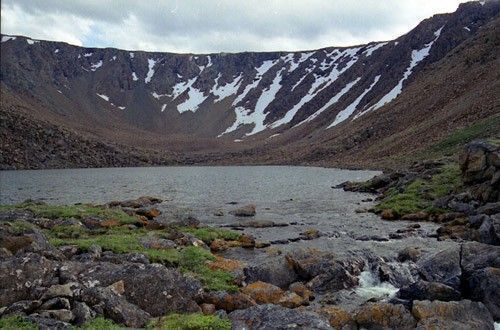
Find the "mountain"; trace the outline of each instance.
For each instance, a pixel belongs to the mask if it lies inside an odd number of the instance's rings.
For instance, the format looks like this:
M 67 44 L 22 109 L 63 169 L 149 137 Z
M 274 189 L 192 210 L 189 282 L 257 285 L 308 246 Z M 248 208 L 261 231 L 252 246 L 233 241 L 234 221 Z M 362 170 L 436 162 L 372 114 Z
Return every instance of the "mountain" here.
M 462 3 L 455 13 L 437 15 L 425 20 L 408 33 L 394 40 L 342 48 L 336 47 L 300 52 L 259 52 L 204 54 L 181 54 L 78 47 L 64 43 L 36 40 L 25 37 L 2 35 L 1 58 L 2 120 L 11 123 L 3 127 L 2 155 L 8 155 L 31 152 L 23 125 L 16 125 L 13 116 L 63 129 L 86 141 L 94 139 L 130 154 L 129 147 L 142 151 L 147 163 L 166 164 L 174 161 L 180 163 L 301 163 L 343 166 L 390 166 L 418 156 L 424 157 L 433 152 L 431 146 L 474 123 L 479 124 L 478 133 L 492 135 L 499 130 L 499 46 L 500 1 Z M 81 160 L 71 163 L 35 160 L 29 163 L 19 156 L 15 162 L 11 156 L 3 156 L 2 168 L 77 166 L 99 166 L 98 163 Z M 40 153 L 44 154 L 44 134 L 38 134 Z M 111 165 L 130 165 L 143 163 L 111 161 Z M 58 159 L 59 153 L 51 148 L 52 159 Z M 162 154 L 152 160 L 148 158 L 151 153 Z

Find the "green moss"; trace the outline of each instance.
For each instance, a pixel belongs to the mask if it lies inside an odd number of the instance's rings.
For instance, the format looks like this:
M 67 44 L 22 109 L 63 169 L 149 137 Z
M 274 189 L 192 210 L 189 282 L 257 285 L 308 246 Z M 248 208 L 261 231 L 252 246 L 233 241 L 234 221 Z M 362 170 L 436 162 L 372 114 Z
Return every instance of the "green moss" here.
M 9 225 L 10 230 L 15 234 L 20 234 L 25 232 L 28 231 L 33 228 L 33 225 L 23 220 L 17 220 L 15 221 L 9 222 L 5 222 L 6 225 Z
M 126 329 L 117 325 L 112 321 L 101 317 L 97 317 L 97 318 L 92 319 L 85 322 L 80 328 L 80 329 L 87 330 L 117 330 Z
M 192 314 L 171 314 L 161 318 L 152 322 L 148 327 L 150 329 L 179 330 L 227 330 L 231 329 L 231 322 L 227 319 L 221 319 L 220 317 L 212 315 Z
M 37 330 L 38 326 L 29 320 L 23 317 L 18 315 L 13 315 L 15 316 L 9 316 L 0 318 L 0 329 L 11 330 Z
M 403 191 L 398 191 L 393 188 L 389 190 L 384 198 L 374 209 L 379 212 L 385 209 L 390 209 L 394 211 L 400 216 L 421 211 L 425 211 L 431 214 L 436 214 L 445 212 L 446 210 L 434 207 L 432 202 L 436 199 L 447 195 L 458 189 L 461 185 L 461 176 L 458 166 L 453 164 L 443 166 L 438 173 L 433 176 L 430 180 L 425 180 L 419 179 L 415 180 L 406 186 Z
M 208 244 L 210 244 L 213 240 L 218 239 L 232 240 L 236 240 L 240 238 L 241 234 L 237 232 L 220 228 L 208 227 L 196 228 L 184 227 L 180 227 L 179 230 L 186 233 L 189 233 Z
M 117 219 L 120 223 L 125 224 L 135 223 L 137 221 L 136 217 L 128 215 L 122 209 L 112 209 L 101 206 L 96 206 L 88 204 L 74 205 L 53 205 L 29 203 L 21 203 L 23 204 L 11 205 L 1 205 L 0 210 L 4 211 L 16 209 L 29 210 L 38 216 L 52 219 L 67 218 L 72 218 L 81 219 L 87 217 L 94 217 L 108 219 Z

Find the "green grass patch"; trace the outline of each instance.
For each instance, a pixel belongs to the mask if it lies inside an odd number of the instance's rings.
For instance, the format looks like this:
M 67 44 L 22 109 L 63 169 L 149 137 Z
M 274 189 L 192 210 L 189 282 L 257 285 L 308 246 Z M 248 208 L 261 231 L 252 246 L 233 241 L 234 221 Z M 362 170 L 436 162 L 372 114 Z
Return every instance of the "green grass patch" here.
M 237 240 L 240 238 L 241 234 L 237 232 L 230 230 L 220 228 L 208 227 L 196 228 L 186 227 L 182 227 L 178 229 L 185 233 L 189 233 L 193 235 L 207 244 L 210 244 L 213 240 L 217 239 L 232 240 Z
M 129 215 L 120 209 L 112 209 L 100 206 L 96 206 L 88 204 L 74 205 L 54 205 L 31 203 L 28 202 L 15 205 L 4 205 L 0 206 L 0 210 L 3 211 L 18 209 L 31 211 L 38 216 L 52 219 L 67 218 L 73 218 L 80 219 L 88 217 L 94 217 L 106 219 L 115 219 L 124 224 L 129 224 L 137 222 L 137 218 Z
M 231 329 L 231 322 L 227 319 L 221 319 L 220 317 L 213 315 L 204 315 L 196 313 L 194 314 L 172 314 L 153 321 L 148 327 L 148 329 L 177 330 L 227 330 Z
M 92 319 L 85 322 L 79 329 L 88 330 L 119 330 L 126 329 L 116 324 L 112 321 L 101 317 L 97 317 L 97 318 Z
M 15 316 L 9 316 L 0 318 L 0 329 L 9 330 L 37 330 L 38 326 L 29 320 L 23 317 L 18 315 L 13 315 Z
M 14 220 L 16 221 L 6 222 L 4 224 L 9 226 L 10 231 L 15 234 L 20 234 L 25 232 L 28 231 L 33 228 L 33 225 L 23 220 Z
M 394 188 L 389 189 L 386 195 L 380 203 L 375 206 L 375 210 L 379 212 L 385 209 L 390 209 L 394 211 L 400 216 L 421 211 L 425 211 L 432 214 L 436 214 L 446 212 L 446 210 L 437 208 L 432 205 L 434 200 L 445 196 L 458 189 L 461 185 L 461 174 L 458 165 L 445 165 L 429 180 L 416 179 L 405 187 L 403 191 L 398 191 Z

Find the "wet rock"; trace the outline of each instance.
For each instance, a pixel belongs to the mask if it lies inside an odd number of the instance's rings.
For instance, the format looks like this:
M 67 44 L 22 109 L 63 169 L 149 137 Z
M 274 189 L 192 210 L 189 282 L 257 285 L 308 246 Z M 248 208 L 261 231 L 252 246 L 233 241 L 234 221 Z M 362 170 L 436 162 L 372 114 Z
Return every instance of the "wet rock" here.
M 87 321 L 95 317 L 95 312 L 91 310 L 89 306 L 85 303 L 77 301 L 76 300 L 73 304 L 74 308 L 73 306 L 72 312 L 74 317 L 73 322 L 78 326 L 82 325 L 83 324 Z
M 334 254 L 330 253 L 312 249 L 302 249 L 289 252 L 285 257 L 288 263 L 295 271 L 298 275 L 307 280 L 312 278 L 322 273 L 326 269 L 331 268 L 335 263 L 335 259 Z
M 246 217 L 255 216 L 256 212 L 256 207 L 254 204 L 250 204 L 236 209 L 229 212 L 231 214 L 235 216 L 244 217 Z
M 251 228 L 260 228 L 279 227 L 284 227 L 289 225 L 286 223 L 277 223 L 273 221 L 267 220 L 253 220 L 251 221 L 237 222 L 237 223 L 230 225 L 230 227 Z
M 292 283 L 298 281 L 298 276 L 290 265 L 282 258 L 277 259 L 273 258 L 274 259 L 255 265 L 249 266 L 244 269 L 245 281 L 249 283 L 260 281 L 267 282 L 282 288 L 286 288 Z
M 490 217 L 484 214 L 477 214 L 479 215 L 474 215 L 469 217 L 469 223 L 470 227 L 478 229 L 486 219 L 490 219 L 488 218 Z
M 201 299 L 202 302 L 214 305 L 218 309 L 222 309 L 228 312 L 240 309 L 246 309 L 257 304 L 251 297 L 245 294 L 240 292 L 234 293 L 230 293 L 222 291 L 218 291 L 216 292 L 212 292 L 204 293 Z
M 0 261 L 0 306 L 7 306 L 17 301 L 24 300 L 34 300 L 38 298 L 34 295 L 33 290 L 38 287 L 49 287 L 57 281 L 55 272 L 56 266 L 54 262 L 49 260 L 44 257 L 37 254 L 29 253 L 20 257 L 11 257 Z
M 100 286 L 105 287 L 122 280 L 124 284 L 125 291 L 124 295 L 128 301 L 138 306 L 153 316 L 160 316 L 172 312 L 197 312 L 199 308 L 195 302 L 201 291 L 201 284 L 193 278 L 182 275 L 178 270 L 169 268 L 158 264 L 135 264 L 131 263 L 117 264 L 98 262 L 82 267 L 80 263 L 65 263 L 60 272 L 62 277 L 71 277 L 76 278 L 86 286 Z
M 355 321 L 351 312 L 349 312 L 344 309 L 340 307 L 334 306 L 328 306 L 320 308 L 319 312 L 318 310 L 319 314 L 324 316 L 328 319 L 330 324 L 334 329 L 353 330 L 357 330 L 357 326 Z
M 496 321 L 500 321 L 500 268 L 487 267 L 473 272 L 467 280 L 466 289 L 471 299 L 481 301 L 488 309 L 493 317 Z
M 201 304 L 201 307 L 200 305 L 203 314 L 206 315 L 211 315 L 215 314 L 216 310 L 216 309 L 215 305 L 211 304 L 209 304 L 203 303 L 205 304 Z
M 243 234 L 239 237 L 238 241 L 241 243 L 241 247 L 246 248 L 254 248 L 255 246 L 255 239 L 253 236 L 245 234 Z
M 138 198 L 133 200 L 117 201 L 113 201 L 107 204 L 110 207 L 116 207 L 121 206 L 119 207 L 138 208 L 142 208 L 148 206 L 149 206 L 163 202 L 163 200 L 161 199 L 149 196 L 142 196 Z
M 153 208 L 140 208 L 135 210 L 135 214 L 142 216 L 144 216 L 149 219 L 151 220 L 152 219 L 159 216 L 161 213 L 157 208 L 151 207 Z
M 417 327 L 424 329 L 493 329 L 493 320 L 487 308 L 481 302 L 473 302 L 469 300 L 462 300 L 460 301 L 445 302 L 437 301 L 414 301 L 412 310 L 412 314 L 418 321 Z
M 100 305 L 99 306 L 101 310 L 102 308 L 103 316 L 125 326 L 139 328 L 144 327 L 148 322 L 151 316 L 146 312 L 142 310 L 138 307 L 130 303 L 123 297 L 117 294 L 108 288 L 92 287 L 94 288 L 88 288 L 83 290 L 79 298 L 84 302 L 90 306 Z
M 396 212 L 394 210 L 390 209 L 383 209 L 380 215 L 382 219 L 387 220 L 393 220 L 398 218 L 398 216 Z
M 220 210 L 215 210 L 217 211 L 214 211 L 213 215 L 216 216 L 220 217 L 223 216 L 224 216 L 224 211 Z
M 408 214 L 402 216 L 402 220 L 417 221 L 421 221 L 426 220 L 429 218 L 429 214 L 427 212 L 423 211 L 419 211 L 419 212 Z
M 409 300 L 432 300 L 449 301 L 460 300 L 461 296 L 460 292 L 442 283 L 434 282 L 419 281 L 401 288 L 397 294 L 398 298 Z
M 310 301 L 314 300 L 314 293 L 310 290 L 307 287 L 307 286 L 300 282 L 294 282 L 296 283 L 292 283 L 289 287 L 289 291 L 296 293 L 298 295 L 306 300 Z
M 379 242 L 388 241 L 390 240 L 386 237 L 384 237 L 376 235 L 362 235 L 357 237 L 354 239 L 361 241 L 377 241 Z
M 198 228 L 200 225 L 200 221 L 195 217 L 189 214 L 174 215 L 166 214 L 165 215 L 161 215 L 153 219 L 148 221 L 146 227 L 152 229 L 159 229 L 179 227 L 183 227 Z
M 306 330 L 315 329 L 331 329 L 329 323 L 317 314 L 312 312 L 286 308 L 281 306 L 269 304 L 255 306 L 244 310 L 238 310 L 231 313 L 229 315 L 230 320 L 232 321 L 233 329 L 247 329 L 251 330 L 258 329 L 289 329 L 289 328 Z
M 321 232 L 319 230 L 312 228 L 310 229 L 308 229 L 301 233 L 300 233 L 299 237 L 303 240 L 310 240 L 318 238 L 322 236 Z
M 500 246 L 495 246 L 474 242 L 467 242 L 462 245 L 462 255 L 461 264 L 464 271 L 467 275 L 470 274 L 476 270 L 482 269 L 487 267 L 491 267 L 500 268 Z
M 500 214 L 497 214 L 490 217 L 486 217 L 479 228 L 479 233 L 481 243 L 496 245 L 500 245 Z
M 445 284 L 457 290 L 460 289 L 461 278 L 462 274 L 461 263 L 461 248 L 457 246 L 446 249 L 419 261 L 418 265 L 419 267 L 419 271 L 423 279 L 430 282 L 437 282 Z
M 418 269 L 411 263 L 406 264 L 396 263 L 387 263 L 381 260 L 378 264 L 378 272 L 379 278 L 381 282 L 387 282 L 391 284 L 396 287 L 400 287 L 408 285 L 414 282 L 416 277 L 416 273 L 418 273 Z
M 408 310 L 402 305 L 395 305 L 388 303 L 379 302 L 375 303 L 368 303 L 360 308 L 355 315 L 355 320 L 360 327 L 368 329 L 412 329 L 415 327 L 416 321 Z
M 278 287 L 268 283 L 259 281 L 250 284 L 243 288 L 242 291 L 245 295 L 246 294 L 251 297 L 255 302 L 259 304 L 263 304 L 270 303 L 277 304 L 284 295 L 284 291 Z
M 402 262 L 408 261 L 412 261 L 415 262 L 420 258 L 422 253 L 419 247 L 406 247 L 398 253 L 398 260 Z

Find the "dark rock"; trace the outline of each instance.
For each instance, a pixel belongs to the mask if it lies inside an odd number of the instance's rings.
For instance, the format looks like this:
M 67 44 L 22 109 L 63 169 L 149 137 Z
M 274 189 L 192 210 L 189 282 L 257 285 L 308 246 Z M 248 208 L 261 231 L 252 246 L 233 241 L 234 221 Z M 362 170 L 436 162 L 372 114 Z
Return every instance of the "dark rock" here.
M 91 306 L 98 305 L 102 308 L 103 316 L 112 320 L 117 323 L 130 327 L 139 328 L 144 327 L 148 322 L 151 316 L 146 312 L 142 310 L 138 307 L 130 303 L 123 297 L 117 294 L 108 288 L 92 287 L 94 288 L 88 288 L 83 290 L 80 297 L 79 297 L 82 301 Z
M 0 261 L 0 306 L 7 306 L 15 302 L 22 300 L 33 300 L 37 299 L 32 292 L 35 288 L 44 286 L 47 287 L 57 282 L 55 270 L 57 268 L 55 263 L 37 254 L 29 253 L 20 257 L 11 257 Z
M 436 301 L 432 302 L 428 301 L 414 301 L 412 310 L 412 314 L 418 321 L 417 327 L 420 329 L 483 329 L 489 329 L 493 330 L 493 320 L 487 308 L 481 302 L 473 302 L 469 300 L 463 300 L 448 302 Z
M 116 207 L 120 206 L 122 207 L 137 208 L 141 208 L 163 202 L 163 200 L 158 198 L 147 196 L 143 196 L 134 200 L 118 201 L 113 201 L 109 203 L 108 204 L 109 207 Z
M 231 211 L 229 213 L 235 216 L 244 217 L 255 216 L 256 212 L 256 206 L 252 204 L 250 204 Z
M 377 241 L 379 242 L 388 241 L 390 240 L 386 237 L 379 236 L 375 235 L 363 235 L 355 238 L 356 240 L 365 241 Z
M 160 238 L 152 236 L 146 236 L 139 239 L 139 240 L 142 246 L 149 249 L 172 249 L 177 247 L 176 243 L 170 240 L 162 238 Z
M 417 221 L 421 221 L 426 220 L 429 218 L 429 214 L 427 212 L 423 211 L 421 211 L 414 213 L 406 214 L 402 216 L 402 220 Z
M 12 314 L 23 314 L 25 315 L 30 314 L 41 306 L 42 302 L 43 301 L 37 300 L 23 300 L 16 302 L 5 308 L 5 310 L 0 315 L 5 316 Z
M 412 261 L 415 262 L 420 258 L 422 253 L 419 247 L 406 247 L 398 253 L 398 260 L 402 262 L 408 261 Z
M 110 251 L 105 251 L 101 256 L 100 261 L 113 263 L 118 264 L 127 263 L 125 262 L 135 263 L 148 264 L 150 263 L 148 258 L 143 254 L 139 253 L 130 253 L 120 254 L 114 253 Z
M 388 303 L 379 302 L 375 303 L 367 303 L 358 310 L 355 317 L 357 323 L 361 328 L 372 329 L 412 329 L 415 327 L 416 321 L 407 309 L 402 305 L 396 305 Z
M 67 310 L 71 309 L 70 301 L 66 298 L 57 297 L 48 300 L 41 305 L 40 309 L 46 310 L 50 310 L 67 309 Z
M 477 209 L 477 213 L 480 214 L 484 214 L 488 215 L 499 214 L 500 212 L 500 202 L 497 202 L 493 203 L 488 203 L 483 206 L 482 206 Z
M 462 254 L 461 265 L 464 273 L 468 275 L 477 270 L 482 269 L 487 267 L 491 267 L 500 268 L 500 246 L 495 246 L 474 242 L 467 242 L 462 245 Z
M 83 324 L 87 321 L 95 317 L 95 312 L 91 310 L 89 306 L 85 303 L 83 302 L 75 301 L 73 305 L 74 305 L 72 312 L 74 316 L 74 318 L 73 322 L 77 325 L 79 326 Z
M 500 245 L 500 214 L 496 214 L 486 218 L 484 220 L 479 228 L 479 232 L 480 242 L 487 244 Z
M 487 267 L 473 272 L 470 277 L 468 277 L 466 285 L 468 285 L 466 289 L 472 300 L 482 301 L 489 310 L 491 314 L 496 321 L 500 321 L 500 268 Z
M 431 282 L 437 282 L 445 284 L 459 291 L 461 281 L 462 271 L 461 267 L 460 246 L 455 246 L 439 252 L 424 259 L 418 262 L 419 272 L 424 280 Z
M 434 282 L 419 281 L 402 288 L 401 288 L 397 294 L 398 298 L 409 300 L 436 300 L 447 301 L 460 300 L 461 295 L 460 292 L 442 283 Z
M 67 309 L 59 309 L 55 310 L 40 310 L 39 313 L 40 317 L 45 318 L 51 319 L 55 319 L 64 322 L 68 322 L 68 323 L 72 321 L 74 317 L 71 311 Z
M 262 281 L 270 283 L 282 288 L 286 288 L 292 283 L 298 281 L 298 276 L 290 265 L 286 262 L 284 258 L 274 259 L 268 261 L 244 268 L 245 282 L 250 283 L 258 281 Z
M 255 306 L 244 310 L 238 310 L 231 313 L 229 315 L 230 320 L 232 321 L 233 329 L 247 329 L 251 330 L 258 329 L 291 329 L 289 328 L 306 330 L 313 329 L 331 329 L 331 328 L 328 322 L 315 313 L 301 310 L 285 308 L 277 305 L 267 304 Z
M 322 236 L 322 234 L 319 230 L 312 228 L 310 229 L 308 229 L 301 233 L 300 233 L 299 237 L 303 240 L 310 240 L 318 238 Z
M 479 228 L 486 219 L 490 219 L 488 218 L 490 217 L 484 214 L 480 214 L 478 215 L 474 215 L 469 217 L 469 223 L 472 228 Z
M 28 317 L 29 320 L 37 325 L 39 330 L 71 330 L 72 328 L 71 324 L 57 320 L 53 318 L 46 318 L 39 315 L 38 315 L 33 314 Z

